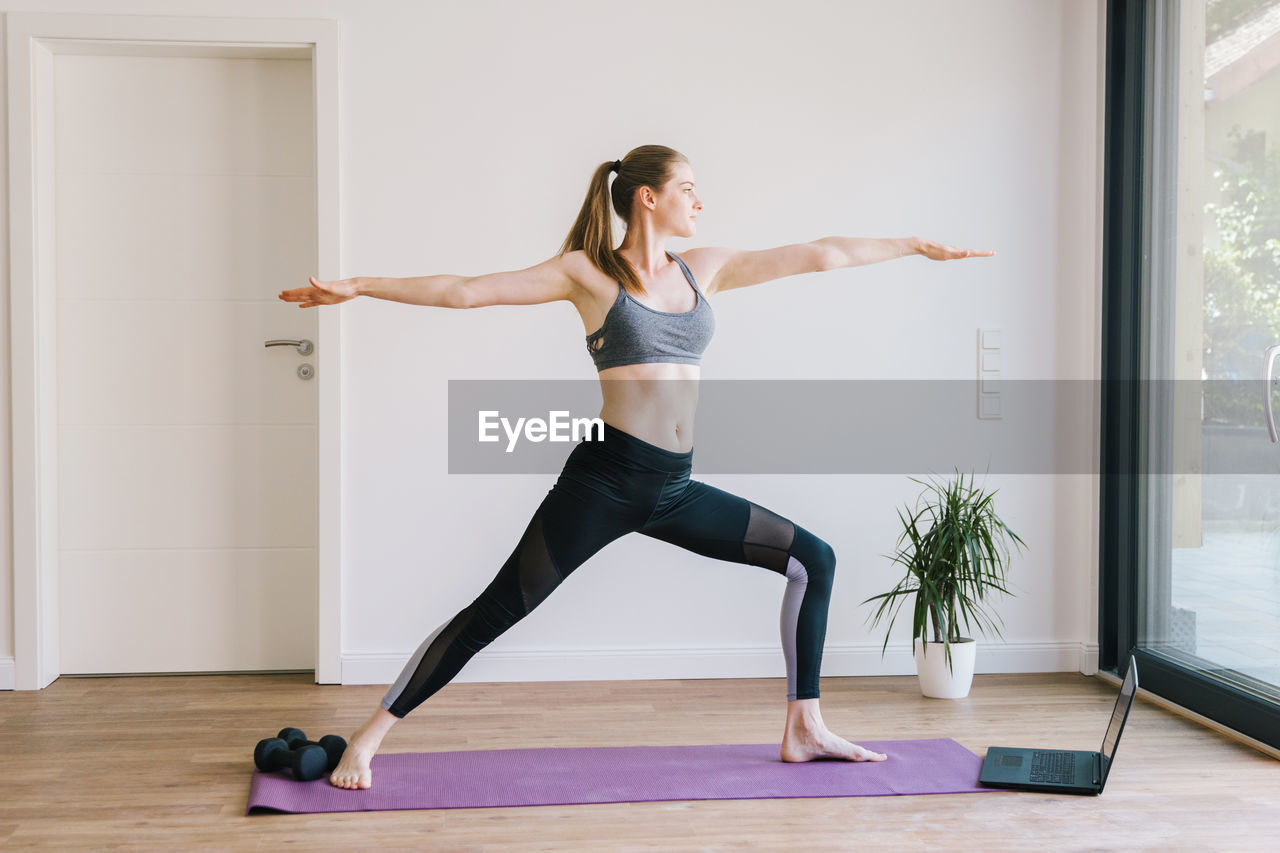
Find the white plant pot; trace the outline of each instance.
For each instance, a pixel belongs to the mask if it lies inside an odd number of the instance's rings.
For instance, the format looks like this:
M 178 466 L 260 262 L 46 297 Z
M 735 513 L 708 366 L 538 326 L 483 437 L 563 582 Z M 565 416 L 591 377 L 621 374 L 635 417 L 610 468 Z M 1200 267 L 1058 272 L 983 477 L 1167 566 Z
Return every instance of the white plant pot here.
M 932 698 L 952 699 L 965 698 L 968 694 L 974 673 L 976 654 L 976 641 L 966 638 L 950 643 L 951 667 L 947 664 L 946 651 L 942 643 L 929 642 L 927 650 L 923 649 L 923 642 L 916 637 L 914 653 L 920 688 L 924 696 Z

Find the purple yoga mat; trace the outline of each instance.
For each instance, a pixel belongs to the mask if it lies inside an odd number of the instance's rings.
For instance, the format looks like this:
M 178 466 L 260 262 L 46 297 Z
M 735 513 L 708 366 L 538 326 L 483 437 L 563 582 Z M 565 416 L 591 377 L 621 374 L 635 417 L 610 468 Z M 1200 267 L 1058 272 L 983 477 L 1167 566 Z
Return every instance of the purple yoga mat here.
M 803 763 L 781 762 L 778 744 L 512 749 L 376 755 L 372 762 L 373 788 L 364 791 L 333 788 L 325 778 L 310 782 L 295 782 L 287 772 L 253 774 L 246 814 L 258 809 L 295 813 L 546 805 L 684 800 L 860 796 L 993 792 L 1000 790 L 978 786 L 982 759 L 950 738 L 878 742 L 860 741 L 861 746 L 890 756 L 884 762 L 852 762 L 826 759 Z

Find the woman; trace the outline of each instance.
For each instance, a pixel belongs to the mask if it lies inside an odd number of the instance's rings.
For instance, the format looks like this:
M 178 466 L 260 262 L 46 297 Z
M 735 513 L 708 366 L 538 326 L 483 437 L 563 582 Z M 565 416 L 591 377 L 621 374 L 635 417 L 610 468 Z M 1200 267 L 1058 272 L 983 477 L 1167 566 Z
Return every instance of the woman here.
M 781 759 L 794 762 L 824 757 L 877 761 L 887 758 L 842 739 L 827 729 L 820 715 L 818 681 L 835 560 L 831 546 L 802 527 L 747 500 L 690 478 L 700 358 L 715 328 L 707 296 L 792 275 L 877 262 L 913 253 L 939 260 L 995 254 L 960 249 L 917 238 L 883 239 L 829 238 L 762 251 L 698 248 L 677 256 L 664 250 L 669 237 L 693 237 L 701 204 L 687 158 L 666 146 L 648 145 L 597 168 L 578 218 L 557 257 L 524 270 L 472 277 L 442 275 L 403 279 L 358 278 L 329 283 L 311 278 L 311 286 L 280 293 L 280 298 L 306 307 L 335 304 L 363 295 L 413 304 L 458 308 L 571 301 L 582 317 L 588 350 L 602 380 L 604 440 L 579 442 L 498 575 L 475 601 L 425 639 L 367 722 L 352 737 L 330 783 L 343 788 L 371 787 L 371 759 L 391 725 L 451 680 L 474 654 L 535 608 L 578 566 L 615 538 L 637 531 L 713 558 L 764 567 L 786 577 L 781 619 L 788 703 Z M 609 200 L 628 228 L 620 247 L 613 249 Z

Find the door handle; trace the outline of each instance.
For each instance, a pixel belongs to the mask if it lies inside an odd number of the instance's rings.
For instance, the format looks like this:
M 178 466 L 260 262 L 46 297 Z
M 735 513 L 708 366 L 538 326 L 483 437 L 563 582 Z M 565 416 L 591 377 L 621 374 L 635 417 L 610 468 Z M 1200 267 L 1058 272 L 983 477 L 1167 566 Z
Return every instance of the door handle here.
M 296 346 L 300 355 L 306 356 L 312 353 L 314 348 L 313 342 L 306 339 L 300 340 L 269 340 L 265 342 L 265 347 L 280 346 Z
M 1271 396 L 1272 398 L 1271 387 L 1275 357 L 1280 354 L 1280 345 L 1275 345 L 1268 348 L 1265 353 L 1265 374 L 1266 380 L 1264 386 L 1265 410 L 1271 443 L 1275 443 L 1279 440 L 1272 407 Z

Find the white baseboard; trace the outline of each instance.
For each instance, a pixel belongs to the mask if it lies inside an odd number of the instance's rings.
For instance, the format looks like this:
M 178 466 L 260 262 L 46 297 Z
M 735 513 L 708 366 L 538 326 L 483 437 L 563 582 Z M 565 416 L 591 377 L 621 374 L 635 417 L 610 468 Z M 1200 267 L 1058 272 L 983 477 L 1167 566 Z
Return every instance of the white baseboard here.
M 14 690 L 16 685 L 15 666 L 15 659 L 12 657 L 0 657 L 0 690 Z
M 1098 674 L 1099 645 L 1096 643 L 1082 643 L 1080 646 L 1080 655 L 1079 670 L 1083 675 L 1092 676 Z
M 496 682 L 737 678 L 785 678 L 785 663 L 779 646 L 742 647 L 549 649 L 510 651 L 485 650 L 471 660 L 453 681 L 457 683 Z M 1097 672 L 1098 645 L 1072 642 L 1004 644 L 979 640 L 976 662 L 976 673 Z M 822 659 L 822 677 L 915 675 L 915 665 L 910 649 L 890 646 L 882 659 L 880 642 L 842 645 L 827 644 Z M 413 651 L 364 651 L 343 653 L 341 683 L 350 685 L 394 683 Z

